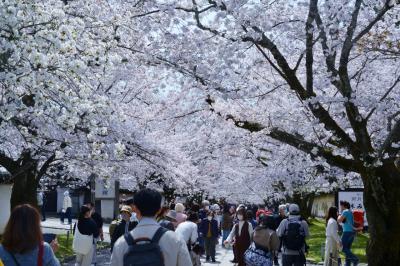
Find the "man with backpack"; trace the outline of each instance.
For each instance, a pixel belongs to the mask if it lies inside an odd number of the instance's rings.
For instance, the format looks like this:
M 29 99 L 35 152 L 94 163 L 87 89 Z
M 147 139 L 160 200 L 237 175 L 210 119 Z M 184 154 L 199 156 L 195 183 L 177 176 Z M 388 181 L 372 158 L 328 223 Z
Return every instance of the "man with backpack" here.
M 113 251 L 111 257 L 111 266 L 137 266 L 141 265 L 154 266 L 191 266 L 192 262 L 185 242 L 174 232 L 168 230 L 160 226 L 154 218 L 161 207 L 161 194 L 155 190 L 147 189 L 143 189 L 134 196 L 134 202 L 133 206 L 137 216 L 139 223 L 132 231 L 119 238 L 114 245 Z
M 309 236 L 309 230 L 308 225 L 306 221 L 301 219 L 299 206 L 296 204 L 290 204 L 289 209 L 289 217 L 282 220 L 277 230 L 278 237 L 282 240 L 282 266 L 301 266 L 306 265 L 306 260 L 305 256 L 306 250 L 306 245 L 305 238 Z

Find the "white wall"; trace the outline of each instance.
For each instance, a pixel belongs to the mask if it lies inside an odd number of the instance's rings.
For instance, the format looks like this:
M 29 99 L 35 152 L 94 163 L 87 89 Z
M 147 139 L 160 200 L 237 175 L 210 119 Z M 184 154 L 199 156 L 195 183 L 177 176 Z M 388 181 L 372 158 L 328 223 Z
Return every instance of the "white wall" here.
M 10 202 L 12 186 L 11 184 L 9 185 L 1 184 L 0 187 L 0 204 L 1 208 L 0 215 L 0 234 L 2 234 L 8 221 L 10 214 Z
M 114 199 L 109 200 L 107 199 L 102 199 L 101 202 L 101 214 L 104 219 L 113 219 L 114 217 Z

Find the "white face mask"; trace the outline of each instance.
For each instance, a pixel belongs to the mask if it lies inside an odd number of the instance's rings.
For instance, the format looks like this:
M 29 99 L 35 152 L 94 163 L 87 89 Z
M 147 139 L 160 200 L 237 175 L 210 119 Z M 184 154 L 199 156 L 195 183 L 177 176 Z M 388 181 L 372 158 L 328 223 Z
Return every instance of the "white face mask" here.
M 237 215 L 237 216 L 239 220 L 243 220 L 243 215 Z
M 209 221 L 211 221 L 213 217 L 211 216 L 209 216 L 207 217 Z

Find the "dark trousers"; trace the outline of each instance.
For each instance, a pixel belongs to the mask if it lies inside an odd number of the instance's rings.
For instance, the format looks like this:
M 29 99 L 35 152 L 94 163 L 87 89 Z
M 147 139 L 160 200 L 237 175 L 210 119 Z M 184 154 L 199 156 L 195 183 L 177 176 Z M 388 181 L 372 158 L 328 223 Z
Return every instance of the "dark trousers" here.
M 45 213 L 45 209 L 44 205 L 40 205 L 39 207 L 41 211 L 42 219 L 42 221 L 45 221 L 46 219 Z
M 304 256 L 300 255 L 287 255 L 283 254 L 282 257 L 282 265 L 285 266 L 304 266 L 305 264 L 305 260 Z
M 356 265 L 357 265 L 359 260 L 358 259 L 352 252 L 351 249 L 352 244 L 354 240 L 355 234 L 354 232 L 343 232 L 342 237 L 343 253 L 345 253 L 346 260 L 345 265 L 346 266 L 350 266 L 352 262 Z
M 72 218 L 71 214 L 72 208 L 70 207 L 68 208 L 67 208 L 65 213 L 61 213 L 61 222 L 64 223 L 64 219 L 67 218 L 68 220 L 68 224 L 72 224 Z
M 211 238 L 207 237 L 204 237 L 205 249 L 206 253 L 206 257 L 209 258 L 215 259 L 216 251 L 216 239 L 212 237 Z

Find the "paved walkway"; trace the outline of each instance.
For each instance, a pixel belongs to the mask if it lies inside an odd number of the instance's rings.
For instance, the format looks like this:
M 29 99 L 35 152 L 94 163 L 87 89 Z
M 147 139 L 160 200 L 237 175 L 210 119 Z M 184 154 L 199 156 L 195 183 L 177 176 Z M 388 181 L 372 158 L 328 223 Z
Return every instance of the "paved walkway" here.
M 233 253 L 232 249 L 228 249 L 222 248 L 220 244 L 216 246 L 216 262 L 214 263 L 210 262 L 206 262 L 204 257 L 201 259 L 202 265 L 208 265 L 206 266 L 217 265 L 234 265 L 229 261 L 233 260 Z
M 202 258 L 202 265 L 209 266 L 221 265 L 225 266 L 232 265 L 234 265 L 229 261 L 233 259 L 233 255 L 231 250 L 221 249 L 223 248 L 219 247 L 217 249 L 217 258 L 216 256 L 217 262 L 215 263 L 207 263 L 205 262 L 205 258 Z M 97 265 L 102 266 L 106 266 L 110 265 L 110 259 L 111 255 L 109 249 L 106 249 L 101 251 L 97 252 Z M 63 264 L 65 266 L 74 266 L 75 261 L 71 261 L 71 262 Z

